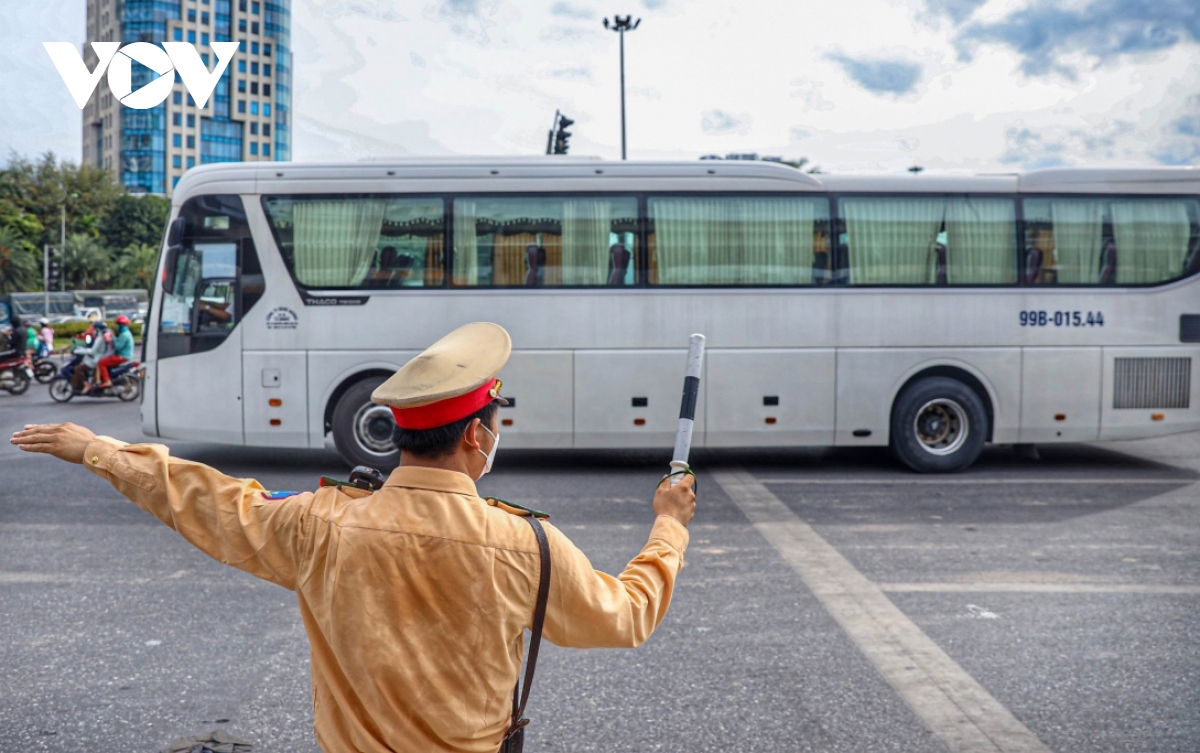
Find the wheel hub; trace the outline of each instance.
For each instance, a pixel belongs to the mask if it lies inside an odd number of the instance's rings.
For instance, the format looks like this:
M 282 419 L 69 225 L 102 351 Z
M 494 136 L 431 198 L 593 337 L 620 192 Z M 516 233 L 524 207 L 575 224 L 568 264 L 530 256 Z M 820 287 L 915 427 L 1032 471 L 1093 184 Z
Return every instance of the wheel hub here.
M 921 447 L 930 454 L 942 456 L 954 453 L 964 444 L 969 433 L 969 422 L 965 409 L 955 401 L 944 397 L 926 402 L 918 411 L 913 423 L 914 433 Z
M 387 455 L 395 452 L 395 445 L 393 441 L 393 432 L 396 424 L 388 407 L 369 403 L 359 408 L 354 417 L 354 438 L 361 448 L 370 453 L 378 455 Z

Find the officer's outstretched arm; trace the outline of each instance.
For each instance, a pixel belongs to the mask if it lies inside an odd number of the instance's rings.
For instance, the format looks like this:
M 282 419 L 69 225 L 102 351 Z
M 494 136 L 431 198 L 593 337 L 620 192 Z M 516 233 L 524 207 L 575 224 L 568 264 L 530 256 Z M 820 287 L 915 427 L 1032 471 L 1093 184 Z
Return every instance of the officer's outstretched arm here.
M 80 463 L 106 480 L 131 501 L 153 515 L 211 557 L 292 590 L 296 589 L 298 552 L 303 540 L 303 526 L 313 495 L 306 493 L 275 501 L 264 496 L 263 487 L 253 480 L 233 478 L 205 465 L 171 457 L 166 446 L 155 444 L 129 444 L 107 437 L 97 437 L 83 427 L 70 424 L 30 426 L 14 434 L 12 442 L 25 451 L 47 453 L 71 462 Z
M 546 638 L 558 646 L 581 648 L 604 647 L 635 647 L 645 642 L 665 616 L 672 596 L 676 577 L 681 569 L 688 540 L 688 531 L 677 519 L 660 514 L 652 528 L 648 543 L 617 577 L 594 570 L 586 555 L 553 526 L 546 526 L 551 549 L 551 585 L 544 631 Z

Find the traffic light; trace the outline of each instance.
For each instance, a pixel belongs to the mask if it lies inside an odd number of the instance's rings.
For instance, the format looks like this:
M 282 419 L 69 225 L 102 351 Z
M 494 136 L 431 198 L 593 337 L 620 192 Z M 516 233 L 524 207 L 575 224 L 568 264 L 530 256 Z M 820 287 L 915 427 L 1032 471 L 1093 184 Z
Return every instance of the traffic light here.
M 48 253 L 47 274 L 47 278 L 45 281 L 45 289 L 52 292 L 61 290 L 62 268 L 61 251 L 56 249 L 49 249 Z
M 564 155 L 568 153 L 569 146 L 568 141 L 572 134 L 566 130 L 570 126 L 576 121 L 569 118 L 564 115 L 560 115 L 558 120 L 553 142 L 553 149 L 552 153 L 558 155 Z

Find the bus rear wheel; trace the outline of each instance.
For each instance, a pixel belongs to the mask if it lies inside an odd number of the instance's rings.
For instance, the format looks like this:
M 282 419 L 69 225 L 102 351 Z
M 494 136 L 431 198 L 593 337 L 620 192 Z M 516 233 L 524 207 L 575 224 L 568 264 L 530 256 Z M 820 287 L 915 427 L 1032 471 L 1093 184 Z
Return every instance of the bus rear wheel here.
M 337 450 L 344 460 L 352 466 L 363 465 L 385 471 L 389 471 L 399 464 L 399 455 L 392 438 L 395 425 L 393 417 L 388 407 L 372 403 L 370 397 L 373 391 L 385 381 L 384 377 L 371 377 L 352 385 L 339 399 L 333 413 L 332 422 L 332 433 Z
M 981 453 L 989 432 L 987 412 L 981 398 L 967 385 L 949 377 L 931 377 L 919 381 L 905 388 L 893 406 L 891 425 L 891 446 L 896 455 L 913 470 L 924 473 L 946 473 L 962 471 L 974 463 Z

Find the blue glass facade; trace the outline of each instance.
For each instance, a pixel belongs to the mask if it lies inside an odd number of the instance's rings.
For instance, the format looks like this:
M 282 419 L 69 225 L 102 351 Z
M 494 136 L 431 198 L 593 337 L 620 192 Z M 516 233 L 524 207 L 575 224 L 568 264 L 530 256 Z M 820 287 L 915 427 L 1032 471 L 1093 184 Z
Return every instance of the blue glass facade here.
M 166 109 L 164 104 L 145 110 L 125 109 L 121 116 L 119 165 L 117 169 L 120 182 L 133 192 L 162 194 L 166 192 Z M 166 41 L 167 21 L 179 18 L 180 2 L 165 0 L 125 0 L 121 18 L 122 43 L 126 44 L 138 41 L 156 43 Z M 154 72 L 135 62 L 133 66 L 132 83 L 134 91 L 158 77 Z
M 231 64 L 226 70 L 213 93 L 213 116 L 201 118 L 201 163 L 237 162 L 242 160 L 243 124 L 230 120 L 232 75 L 235 66 Z M 232 0 L 214 0 L 215 39 L 223 41 L 231 39 Z M 244 53 L 244 41 L 238 51 Z
M 252 17 L 262 36 L 236 34 L 234 20 L 243 20 L 236 0 L 99 0 L 115 11 L 121 43 L 146 42 L 156 44 L 177 39 L 199 40 L 202 60 L 211 68 L 216 58 L 207 47 L 208 41 L 240 41 L 236 62 L 226 69 L 207 106 L 196 119 L 195 101 L 179 90 L 163 104 L 143 111 L 117 106 L 110 119 L 119 119 L 119 129 L 108 139 L 113 168 L 122 184 L 135 192 L 165 194 L 176 184 L 182 165 L 228 162 L 257 157 L 279 160 L 290 159 L 290 0 L 258 1 Z M 256 135 L 260 124 L 253 119 L 244 122 L 233 100 L 235 81 L 243 79 L 248 56 L 256 69 L 261 60 L 263 95 L 261 102 L 251 91 L 250 102 L 271 124 L 262 123 L 262 141 L 250 141 L 249 121 L 254 123 Z M 98 162 L 106 147 L 102 112 L 84 138 L 96 148 Z M 134 61 L 132 81 L 134 91 L 153 80 L 157 74 Z M 257 145 L 253 156 L 248 157 L 251 142 Z M 275 89 L 269 92 L 264 88 L 268 83 Z M 200 30 L 192 28 L 199 18 Z
M 274 62 L 274 99 L 275 103 L 274 156 L 275 161 L 290 161 L 290 116 L 292 56 L 290 46 L 290 14 L 289 3 L 282 0 L 265 0 L 265 36 L 274 39 L 272 55 Z

